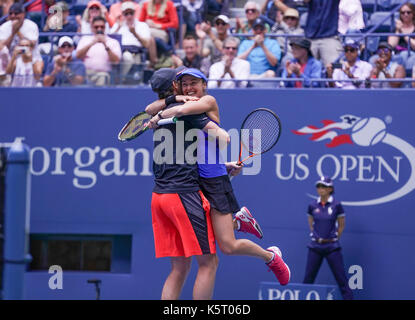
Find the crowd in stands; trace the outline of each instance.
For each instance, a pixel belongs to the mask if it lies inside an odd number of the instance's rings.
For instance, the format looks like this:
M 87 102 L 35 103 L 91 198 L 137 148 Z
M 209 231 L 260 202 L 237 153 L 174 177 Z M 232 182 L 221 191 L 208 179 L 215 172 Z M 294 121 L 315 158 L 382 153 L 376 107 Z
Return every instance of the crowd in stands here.
M 0 86 L 26 87 L 41 86 L 77 86 L 143 85 L 157 69 L 184 66 L 200 69 L 209 79 L 208 88 L 285 87 L 300 88 L 331 87 L 347 89 L 364 88 L 386 88 L 415 87 L 415 82 L 402 81 L 403 78 L 415 78 L 415 5 L 411 2 L 389 0 L 389 6 L 377 6 L 377 0 L 373 0 L 374 5 L 369 9 L 358 0 L 249 0 L 243 5 L 244 14 L 235 15 L 235 1 L 223 0 L 108 0 L 83 2 L 46 0 L 0 0 Z M 374 8 L 386 13 L 391 12 L 391 16 L 378 23 L 378 27 L 389 24 L 389 36 L 381 35 L 365 39 L 365 32 L 376 32 L 370 19 L 378 12 Z

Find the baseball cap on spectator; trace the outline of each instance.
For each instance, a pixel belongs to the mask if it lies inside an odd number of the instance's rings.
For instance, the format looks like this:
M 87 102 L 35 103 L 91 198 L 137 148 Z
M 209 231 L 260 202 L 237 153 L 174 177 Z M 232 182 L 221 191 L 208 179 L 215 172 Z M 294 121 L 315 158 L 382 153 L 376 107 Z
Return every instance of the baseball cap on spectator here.
M 121 6 L 121 11 L 123 12 L 127 10 L 131 10 L 135 11 L 135 4 L 131 1 L 125 1 L 127 2 L 123 2 Z
M 308 51 L 308 55 L 311 56 L 312 56 L 311 47 L 311 43 L 308 39 L 304 38 L 294 38 L 290 41 L 290 45 L 296 45 L 305 49 Z
M 189 75 L 203 80 L 203 81 L 207 82 L 207 78 L 206 77 L 200 70 L 193 68 L 188 68 L 184 70 L 177 74 L 176 79 L 178 81 L 185 75 Z
M 65 43 L 69 43 L 72 47 L 74 44 L 73 40 L 69 37 L 68 36 L 64 36 L 60 38 L 58 43 L 58 47 L 60 47 L 64 45 Z
M 14 3 L 10 6 L 9 10 L 9 14 L 12 13 L 17 14 L 25 12 L 23 5 L 20 3 Z
M 257 26 L 263 26 L 261 27 L 265 28 L 266 24 L 264 20 L 261 18 L 256 18 L 252 25 L 252 28 L 255 28 Z
M 299 19 L 299 13 L 296 9 L 292 8 L 288 8 L 284 13 L 283 17 L 285 18 L 286 17 L 293 17 Z
M 357 49 L 359 49 L 359 43 L 355 41 L 352 39 L 346 39 L 343 44 L 343 47 L 351 47 Z
M 217 20 L 221 20 L 227 24 L 229 24 L 230 20 L 226 15 L 220 15 L 216 17 L 215 16 L 214 22 L 216 23 Z
M 391 52 L 393 49 L 393 48 L 388 42 L 382 41 L 384 42 L 380 42 L 378 46 L 378 49 L 383 48 L 388 48 Z
M 92 8 L 90 7 L 97 6 L 95 7 L 101 8 L 102 5 L 100 1 L 93 0 L 89 2 L 88 1 L 87 8 L 87 9 Z

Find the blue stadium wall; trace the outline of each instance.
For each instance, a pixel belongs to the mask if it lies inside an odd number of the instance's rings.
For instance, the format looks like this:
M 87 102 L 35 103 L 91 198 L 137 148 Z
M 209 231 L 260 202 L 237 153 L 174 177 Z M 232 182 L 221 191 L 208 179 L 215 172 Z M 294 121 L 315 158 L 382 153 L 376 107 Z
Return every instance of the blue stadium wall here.
M 265 235 L 262 241 L 249 237 L 263 246 L 278 245 L 291 268 L 293 284 L 303 282 L 309 236 L 306 213 L 307 206 L 315 192 L 314 183 L 321 173 L 335 177 L 335 196 L 343 201 L 346 214 L 346 228 L 341 240 L 347 272 L 351 266 L 361 266 L 363 273 L 363 288 L 354 290 L 356 299 L 413 299 L 415 260 L 414 250 L 415 238 L 415 139 L 414 129 L 415 108 L 415 91 L 405 90 L 384 91 L 292 90 L 211 90 L 220 105 L 223 128 L 238 128 L 245 115 L 255 107 L 269 107 L 281 116 L 283 127 L 281 140 L 271 152 L 262 158 L 260 172 L 238 177 L 232 182 L 241 205 L 247 206 L 261 223 Z M 114 259 L 113 264 L 119 264 L 109 272 L 76 272 L 63 270 L 63 290 L 51 290 L 48 286 L 50 275 L 47 271 L 27 271 L 25 299 L 95 299 L 94 287 L 85 280 L 93 278 L 102 279 L 102 299 L 158 299 L 170 266 L 168 259 L 155 259 L 151 223 L 150 203 L 153 180 L 151 169 L 152 137 L 150 133 L 123 145 L 116 138 L 120 125 L 154 99 L 155 95 L 148 89 L 0 89 L 0 141 L 11 141 L 19 135 L 32 148 L 31 234 L 131 235 L 131 257 L 127 261 Z M 230 257 L 219 254 L 220 260 L 214 299 L 258 299 L 260 282 L 275 280 L 262 261 L 248 257 Z M 315 283 L 336 284 L 325 261 Z M 298 135 L 294 131 L 310 125 L 311 133 L 324 126 L 331 139 L 320 140 L 321 133 Z M 183 292 L 182 299 L 190 299 L 196 266 L 192 270 Z

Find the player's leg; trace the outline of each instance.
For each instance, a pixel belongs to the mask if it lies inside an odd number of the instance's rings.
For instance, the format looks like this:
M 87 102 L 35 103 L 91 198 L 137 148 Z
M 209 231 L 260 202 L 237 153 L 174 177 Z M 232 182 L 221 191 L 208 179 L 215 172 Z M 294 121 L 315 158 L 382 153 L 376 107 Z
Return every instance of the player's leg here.
M 316 277 L 322 263 L 323 259 L 323 255 L 319 254 L 318 252 L 314 250 L 309 248 L 308 254 L 307 261 L 306 269 L 304 278 L 303 283 L 311 284 L 314 283 Z
M 179 257 L 171 257 L 171 271 L 164 284 L 162 291 L 161 300 L 175 300 L 179 299 L 182 289 L 191 267 L 191 258 Z
M 205 255 L 195 256 L 198 264 L 198 270 L 193 289 L 193 300 L 208 300 L 212 299 L 215 281 L 218 264 L 218 258 L 216 254 L 207 254 Z
M 329 253 L 326 257 L 327 261 L 339 287 L 344 300 L 353 300 L 353 294 L 348 284 L 348 280 L 345 272 L 342 254 L 341 251 L 341 247 Z

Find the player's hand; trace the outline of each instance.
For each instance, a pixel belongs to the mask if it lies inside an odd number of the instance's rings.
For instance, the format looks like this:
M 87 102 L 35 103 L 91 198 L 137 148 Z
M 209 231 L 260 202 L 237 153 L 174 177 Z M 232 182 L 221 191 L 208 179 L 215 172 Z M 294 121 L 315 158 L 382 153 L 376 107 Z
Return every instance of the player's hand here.
M 242 164 L 240 165 L 238 165 L 236 161 L 234 162 L 226 162 L 225 164 L 228 174 L 232 175 L 230 176 L 235 176 L 239 174 L 240 174 L 241 171 L 243 166 Z
M 161 118 L 157 115 L 153 116 L 147 124 L 147 127 L 150 129 L 154 129 L 158 127 L 158 124 L 157 124 L 160 119 Z
M 183 103 L 190 101 L 198 101 L 200 98 L 192 96 L 178 95 L 176 95 L 176 102 L 185 102 Z

